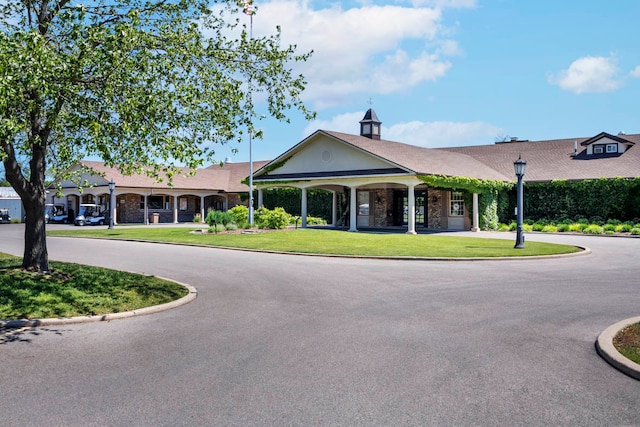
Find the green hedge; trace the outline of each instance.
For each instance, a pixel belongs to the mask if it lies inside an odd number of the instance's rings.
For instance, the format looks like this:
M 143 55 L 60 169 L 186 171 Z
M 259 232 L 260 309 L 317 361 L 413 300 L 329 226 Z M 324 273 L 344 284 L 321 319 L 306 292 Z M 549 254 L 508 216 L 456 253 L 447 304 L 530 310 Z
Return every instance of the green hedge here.
M 524 183 L 524 214 L 526 218 L 536 221 L 541 219 L 559 221 L 566 219 L 577 220 L 581 218 L 585 218 L 594 223 L 615 219 L 622 221 L 629 221 L 640 222 L 640 179 L 613 178 L 578 181 L 553 181 L 545 183 Z M 515 218 L 516 192 L 515 188 L 501 193 L 500 197 L 507 202 L 499 203 L 498 214 L 501 222 L 506 222 Z

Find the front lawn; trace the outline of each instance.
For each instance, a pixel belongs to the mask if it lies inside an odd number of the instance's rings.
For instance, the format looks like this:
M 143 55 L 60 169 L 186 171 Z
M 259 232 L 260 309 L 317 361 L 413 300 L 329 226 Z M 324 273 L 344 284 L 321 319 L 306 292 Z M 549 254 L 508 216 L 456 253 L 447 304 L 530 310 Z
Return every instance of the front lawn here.
M 53 318 L 107 314 L 128 311 L 169 302 L 185 296 L 189 291 L 179 284 L 154 277 L 70 263 L 50 262 L 51 274 L 45 275 L 21 270 L 22 259 L 11 255 L 0 253 L 0 319 L 5 320 L 22 319 Z
M 338 255 L 447 258 L 500 257 L 513 257 L 562 254 L 578 252 L 579 248 L 572 246 L 538 242 L 526 242 L 526 249 L 514 249 L 514 240 L 467 237 L 433 234 L 408 235 L 404 234 L 354 232 L 312 229 L 301 229 L 278 231 L 260 231 L 249 233 L 193 233 L 193 229 L 181 227 L 155 227 L 123 228 L 117 227 L 113 230 L 90 228 L 48 231 L 48 236 L 65 236 L 139 240 L 261 250 Z

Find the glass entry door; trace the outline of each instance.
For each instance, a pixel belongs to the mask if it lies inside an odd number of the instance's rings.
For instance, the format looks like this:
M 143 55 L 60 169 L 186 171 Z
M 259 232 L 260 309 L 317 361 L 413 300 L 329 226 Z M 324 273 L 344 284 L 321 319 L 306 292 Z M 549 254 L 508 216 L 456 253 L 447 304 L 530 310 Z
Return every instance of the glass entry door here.
M 400 190 L 395 192 L 394 193 L 394 225 L 408 225 L 408 190 Z M 415 212 L 416 226 L 425 226 L 427 219 L 427 206 L 426 189 L 415 190 Z

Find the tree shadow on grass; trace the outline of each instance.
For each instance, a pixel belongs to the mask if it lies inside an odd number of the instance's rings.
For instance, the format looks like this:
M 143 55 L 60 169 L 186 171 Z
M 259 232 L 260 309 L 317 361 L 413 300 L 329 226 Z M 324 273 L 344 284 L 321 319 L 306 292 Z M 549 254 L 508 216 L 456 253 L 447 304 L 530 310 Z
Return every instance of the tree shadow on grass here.
M 9 326 L 5 327 L 0 327 L 0 345 L 4 345 L 18 342 L 23 343 L 31 343 L 37 337 L 46 333 L 52 333 L 56 335 L 62 335 L 64 331 L 59 329 L 45 328 L 36 326 L 18 327 L 12 327 Z

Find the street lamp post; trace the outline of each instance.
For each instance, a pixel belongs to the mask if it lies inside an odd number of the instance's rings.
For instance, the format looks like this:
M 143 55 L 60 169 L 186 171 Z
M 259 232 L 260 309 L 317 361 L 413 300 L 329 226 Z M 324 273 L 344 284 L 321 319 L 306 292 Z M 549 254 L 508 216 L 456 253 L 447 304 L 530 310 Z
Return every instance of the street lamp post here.
M 253 169 L 252 146 L 252 130 L 250 125 L 248 130 L 249 142 L 249 173 L 249 205 L 248 218 L 250 227 L 253 227 L 254 223 L 254 209 L 253 186 Z M 253 4 L 253 0 L 244 0 L 243 12 L 250 17 L 249 36 L 250 41 L 252 37 L 253 15 L 255 14 L 255 8 Z M 252 93 L 251 77 L 249 75 L 248 91 L 249 89 L 249 99 L 251 99 Z
M 110 195 L 109 208 L 110 209 L 109 216 L 109 224 L 108 229 L 113 229 L 114 227 L 114 208 L 113 210 L 114 202 L 114 195 L 115 183 L 112 179 L 108 184 L 109 186 Z
M 523 184 L 522 180 L 525 173 L 526 165 L 526 161 L 522 160 L 520 155 L 519 157 L 514 163 L 514 168 L 517 179 L 517 216 L 516 243 L 514 248 L 519 249 L 524 249 L 525 247 L 524 243 L 523 226 Z

